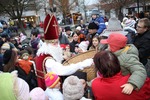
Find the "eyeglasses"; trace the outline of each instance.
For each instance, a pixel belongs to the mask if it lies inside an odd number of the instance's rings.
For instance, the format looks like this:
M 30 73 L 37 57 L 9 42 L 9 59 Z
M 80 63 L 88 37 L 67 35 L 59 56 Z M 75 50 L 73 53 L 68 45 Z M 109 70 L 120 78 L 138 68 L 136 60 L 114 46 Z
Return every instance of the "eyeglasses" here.
M 143 28 L 145 27 L 138 26 L 137 24 L 137 28 Z

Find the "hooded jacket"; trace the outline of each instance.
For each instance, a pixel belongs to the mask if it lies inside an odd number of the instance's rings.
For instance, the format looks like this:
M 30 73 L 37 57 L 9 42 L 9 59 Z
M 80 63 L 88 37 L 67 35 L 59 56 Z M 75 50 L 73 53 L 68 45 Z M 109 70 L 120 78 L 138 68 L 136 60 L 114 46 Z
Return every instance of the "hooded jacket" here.
M 126 45 L 130 47 L 129 48 L 127 51 L 124 51 L 125 48 L 119 50 L 113 53 L 115 53 L 115 54 L 118 58 L 121 66 L 122 74 L 125 75 L 131 74 L 131 75 L 128 80 L 128 83 L 130 83 L 134 85 L 139 89 L 143 86 L 144 83 L 147 76 L 146 71 L 143 64 L 139 62 L 138 52 L 137 48 L 133 45 L 131 44 Z

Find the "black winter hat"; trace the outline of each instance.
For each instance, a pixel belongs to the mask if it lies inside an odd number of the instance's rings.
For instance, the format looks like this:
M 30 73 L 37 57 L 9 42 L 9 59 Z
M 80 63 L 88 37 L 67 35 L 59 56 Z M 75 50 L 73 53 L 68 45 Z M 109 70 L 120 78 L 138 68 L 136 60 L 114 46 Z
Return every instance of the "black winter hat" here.
M 4 38 L 9 38 L 9 35 L 7 34 L 1 34 L 1 37 Z
M 65 32 L 68 31 L 72 31 L 70 27 L 68 26 L 66 27 L 65 28 Z
M 0 20 L 0 21 L 2 25 L 6 24 L 7 25 L 6 21 L 2 20 Z
M 3 60 L 4 64 L 7 64 L 11 58 L 12 50 L 6 50 L 3 56 Z
M 100 27 L 94 22 L 90 23 L 89 22 L 88 29 L 98 29 Z

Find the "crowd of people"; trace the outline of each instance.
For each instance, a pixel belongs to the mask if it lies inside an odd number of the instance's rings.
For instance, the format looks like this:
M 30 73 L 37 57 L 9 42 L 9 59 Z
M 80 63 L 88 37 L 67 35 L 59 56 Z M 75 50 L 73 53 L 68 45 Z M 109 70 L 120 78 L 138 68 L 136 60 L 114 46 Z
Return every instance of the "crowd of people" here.
M 0 81 L 1 79 L 0 88 L 0 100 L 69 100 L 110 100 L 112 99 L 119 100 L 123 98 L 129 100 L 150 100 L 150 66 L 149 62 L 150 54 L 150 20 L 147 18 L 136 19 L 135 16 L 125 16 L 122 21 L 120 21 L 114 17 L 107 20 L 98 13 L 94 11 L 91 16 L 91 20 L 87 27 L 84 23 L 82 19 L 79 25 L 75 26 L 75 30 L 68 26 L 64 27 L 59 26 L 56 17 L 52 14 L 48 14 L 45 19 L 43 27 L 45 33 L 40 33 L 38 29 L 34 23 L 33 28 L 30 35 L 31 39 L 29 40 L 25 34 L 21 33 L 17 36 L 11 35 L 5 28 L 7 24 L 0 23 Z M 79 62 L 67 65 L 63 65 L 63 62 L 68 60 L 72 57 L 89 51 L 90 50 L 95 50 L 96 54 L 92 57 Z M 95 78 L 89 82 L 87 80 L 87 73 L 81 71 L 93 65 L 95 66 L 95 70 L 97 74 Z

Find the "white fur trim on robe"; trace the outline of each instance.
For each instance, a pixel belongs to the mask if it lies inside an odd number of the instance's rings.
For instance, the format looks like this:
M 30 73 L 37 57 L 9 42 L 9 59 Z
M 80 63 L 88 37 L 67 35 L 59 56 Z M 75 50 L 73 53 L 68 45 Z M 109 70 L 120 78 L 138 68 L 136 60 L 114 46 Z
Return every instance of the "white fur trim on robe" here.
M 39 56 L 43 54 L 50 54 L 56 61 L 61 63 L 61 62 L 63 59 L 63 54 L 62 56 L 63 52 L 63 51 L 59 44 L 57 45 L 59 46 L 53 46 L 52 44 L 48 43 L 43 43 L 43 45 L 39 48 L 37 52 L 37 56 Z

